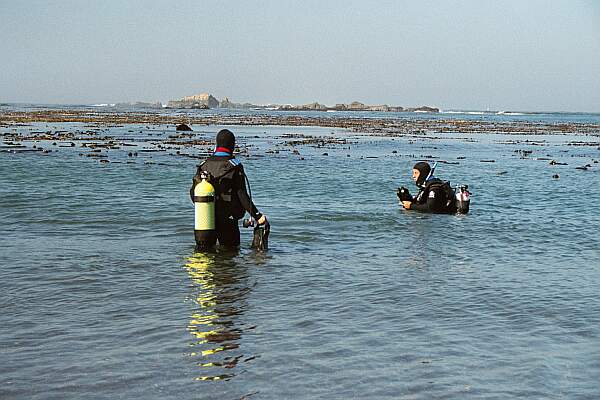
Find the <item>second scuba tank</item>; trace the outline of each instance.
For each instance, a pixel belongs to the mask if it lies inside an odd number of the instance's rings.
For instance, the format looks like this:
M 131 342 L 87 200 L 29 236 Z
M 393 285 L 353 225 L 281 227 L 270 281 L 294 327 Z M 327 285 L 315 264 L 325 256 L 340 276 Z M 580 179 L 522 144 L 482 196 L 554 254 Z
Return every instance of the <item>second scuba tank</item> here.
M 210 174 L 202 172 L 200 176 L 200 182 L 194 188 L 194 196 L 193 198 L 195 210 L 195 225 L 194 230 L 196 243 L 198 247 L 205 248 L 213 246 L 216 242 L 215 219 L 215 190 L 213 186 L 209 181 Z
M 457 186 L 456 193 L 456 205 L 457 213 L 462 214 L 466 214 L 469 212 L 470 204 L 470 197 L 471 193 L 468 190 L 468 185 Z

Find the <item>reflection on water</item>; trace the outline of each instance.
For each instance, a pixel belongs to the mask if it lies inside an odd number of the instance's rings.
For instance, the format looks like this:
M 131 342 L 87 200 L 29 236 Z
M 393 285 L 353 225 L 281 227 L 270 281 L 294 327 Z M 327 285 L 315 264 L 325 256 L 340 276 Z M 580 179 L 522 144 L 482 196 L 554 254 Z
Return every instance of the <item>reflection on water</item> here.
M 599 212 L 587 202 L 570 201 L 575 186 L 590 199 L 600 199 L 600 165 L 596 147 L 569 145 L 571 141 L 599 139 L 567 136 L 544 137 L 547 146 L 530 144 L 527 137 L 468 135 L 469 140 L 436 139 L 430 134 L 404 138 L 358 139 L 351 149 L 327 148 L 298 147 L 304 161 L 288 151 L 247 162 L 253 181 L 263 182 L 255 197 L 274 221 L 272 248 L 267 254 L 250 251 L 251 230 L 243 231 L 240 254 L 192 254 L 189 201 L 180 182 L 187 182 L 194 159 L 177 161 L 165 152 L 152 153 L 153 164 L 127 164 L 127 150 L 110 150 L 118 162 L 103 164 L 78 155 L 80 147 L 48 153 L 0 154 L 0 265 L 0 399 L 42 399 L 53 398 L 236 399 L 260 389 L 260 399 L 396 398 L 533 398 L 598 399 L 600 316 Z M 407 175 L 416 158 L 427 154 L 461 163 L 439 165 L 440 178 L 472 184 L 474 195 L 471 213 L 465 216 L 423 215 L 399 209 L 394 191 L 398 185 L 411 183 Z M 285 141 L 276 137 L 287 132 L 314 135 L 316 128 L 266 127 L 239 127 L 259 155 Z M 45 207 L 32 207 L 22 182 L 32 182 L 45 197 Z M 24 130 L 74 130 L 73 124 L 15 127 Z M 106 135 L 127 138 L 129 130 L 147 130 L 130 126 L 107 128 Z M 94 187 L 104 187 L 96 201 L 88 201 Z M 589 163 L 594 166 L 585 172 L 573 167 Z M 522 150 L 534 150 L 534 156 L 521 158 Z M 570 165 L 549 165 L 547 157 Z M 287 179 L 272 179 L 284 171 Z
M 195 253 L 188 261 L 185 267 L 193 283 L 189 299 L 194 302 L 196 306 L 190 318 L 188 330 L 195 340 L 191 344 L 193 350 L 188 354 L 196 359 L 202 373 L 195 380 L 227 380 L 240 373 L 236 371 L 240 363 L 247 362 L 257 357 L 253 355 L 244 354 L 240 348 L 240 343 L 244 332 L 255 328 L 247 325 L 240 319 L 247 307 L 246 298 L 251 289 L 246 268 L 238 264 L 236 260 L 238 251 L 221 252 L 212 253 Z

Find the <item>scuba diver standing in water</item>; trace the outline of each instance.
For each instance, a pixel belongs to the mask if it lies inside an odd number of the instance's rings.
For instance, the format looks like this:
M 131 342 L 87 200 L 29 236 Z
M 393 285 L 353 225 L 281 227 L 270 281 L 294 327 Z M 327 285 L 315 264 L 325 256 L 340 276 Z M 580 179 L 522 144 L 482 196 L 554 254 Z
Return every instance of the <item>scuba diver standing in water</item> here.
M 412 171 L 412 179 L 419 188 L 417 195 L 413 197 L 406 188 L 402 187 L 397 189 L 397 195 L 404 209 L 409 210 L 414 210 L 427 213 L 451 214 L 458 213 L 464 214 L 468 213 L 470 202 L 468 186 L 460 186 L 455 189 L 451 187 L 449 182 L 434 177 L 436 163 L 433 168 L 426 162 L 421 161 L 415 164 Z
M 246 182 L 249 183 L 241 163 L 233 154 L 235 147 L 235 136 L 231 131 L 224 129 L 218 132 L 216 139 L 216 148 L 213 154 L 198 166 L 190 191 L 190 196 L 195 205 L 195 238 L 198 250 L 205 250 L 211 248 L 218 242 L 221 246 L 236 247 L 240 245 L 240 234 L 238 222 L 244 216 L 246 211 L 251 215 L 252 219 L 244 221 L 244 226 L 254 226 L 256 221 L 253 246 L 266 251 L 268 234 L 270 229 L 267 217 L 259 212 L 248 193 Z

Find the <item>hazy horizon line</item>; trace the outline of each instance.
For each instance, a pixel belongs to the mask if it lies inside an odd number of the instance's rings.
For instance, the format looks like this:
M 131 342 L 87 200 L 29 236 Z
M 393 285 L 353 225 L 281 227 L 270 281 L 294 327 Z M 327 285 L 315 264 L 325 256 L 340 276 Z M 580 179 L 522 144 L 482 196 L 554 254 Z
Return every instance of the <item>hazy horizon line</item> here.
M 600 114 L 600 110 L 596 111 L 572 110 L 535 110 L 513 109 L 509 108 L 503 109 L 496 109 L 488 108 L 484 109 L 465 107 L 444 107 L 433 104 L 420 104 L 422 105 L 404 106 L 399 106 L 405 108 L 416 108 L 425 106 L 438 108 L 441 112 L 445 111 L 470 112 L 487 112 L 491 113 L 506 112 L 537 114 L 550 114 L 559 113 L 582 114 Z M 153 103 L 160 102 L 164 109 L 169 100 L 165 102 L 161 100 L 152 101 L 136 100 L 134 101 L 104 102 L 99 101 L 87 102 L 50 103 L 46 102 L 14 101 L 0 101 L 0 106 L 5 105 L 23 105 L 46 106 L 76 106 L 99 107 L 112 107 L 118 104 Z M 300 106 L 313 103 L 316 103 L 328 106 L 327 104 L 316 100 L 308 103 L 281 103 L 271 102 L 265 103 L 241 102 L 235 102 L 238 104 L 245 104 L 247 103 L 259 106 L 280 105 L 285 105 Z M 358 101 L 369 106 L 383 105 L 394 106 L 398 106 L 385 103 L 366 103 Z M 339 110 L 342 112 L 369 112 L 362 110 Z M 324 112 L 320 110 L 304 110 L 307 111 Z M 336 104 L 350 104 L 353 102 L 345 102 Z M 216 107 L 211 109 L 228 109 L 226 108 Z M 291 111 L 302 111 L 300 110 L 288 110 Z M 230 98 L 226 96 L 223 98 Z

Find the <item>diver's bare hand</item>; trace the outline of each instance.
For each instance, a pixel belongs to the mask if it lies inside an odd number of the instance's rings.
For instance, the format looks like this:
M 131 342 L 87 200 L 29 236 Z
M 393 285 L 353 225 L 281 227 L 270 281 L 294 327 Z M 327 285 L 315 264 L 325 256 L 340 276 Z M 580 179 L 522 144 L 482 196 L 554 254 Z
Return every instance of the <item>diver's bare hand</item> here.
M 404 208 L 408 210 L 409 209 L 411 208 L 411 202 L 409 201 L 402 201 L 402 204 Z
M 266 223 L 267 222 L 267 218 L 266 215 L 262 215 L 257 222 L 260 225 L 262 225 Z

